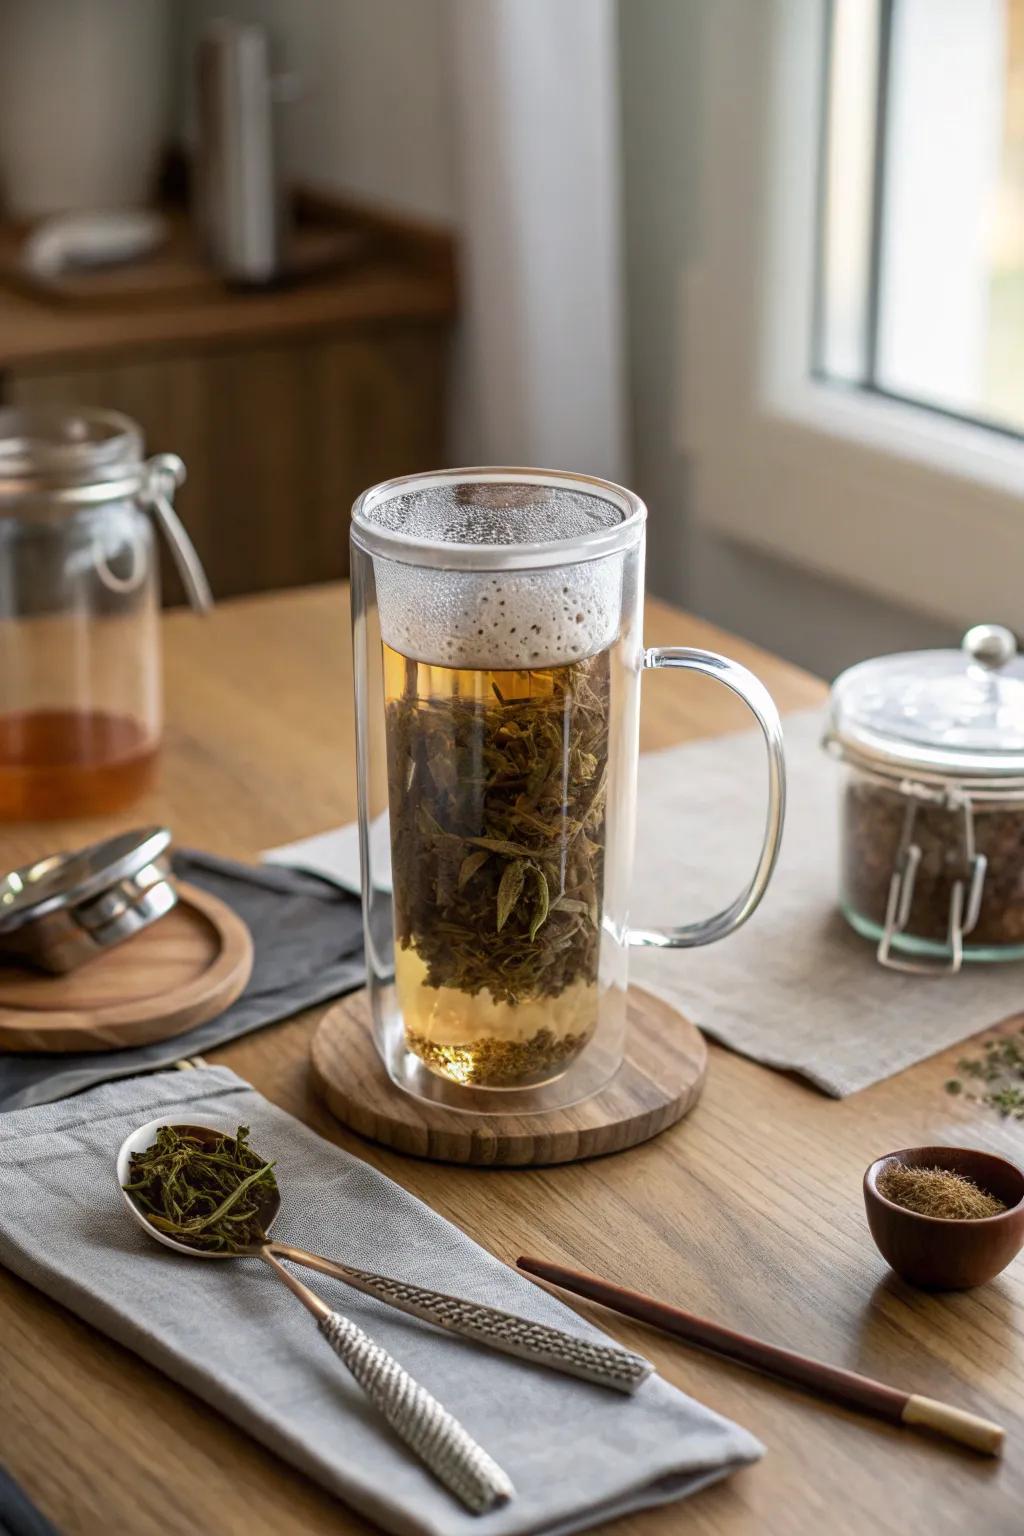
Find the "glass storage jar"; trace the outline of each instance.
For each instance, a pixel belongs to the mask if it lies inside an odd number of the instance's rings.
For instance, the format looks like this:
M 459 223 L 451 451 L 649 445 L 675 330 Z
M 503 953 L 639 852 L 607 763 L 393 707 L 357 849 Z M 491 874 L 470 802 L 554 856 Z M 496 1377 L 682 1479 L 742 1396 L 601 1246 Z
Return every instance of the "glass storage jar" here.
M 116 811 L 139 795 L 152 780 L 161 729 L 159 579 L 151 515 L 163 526 L 193 606 L 205 610 L 211 600 L 198 558 L 170 502 L 184 475 L 184 464 L 172 454 L 144 460 L 141 430 L 124 415 L 93 409 L 0 409 L 0 821 L 63 818 Z
M 995 625 L 978 625 L 966 633 L 961 649 L 901 653 L 865 661 L 842 673 L 833 686 L 824 747 L 844 763 L 841 820 L 840 902 L 844 915 L 857 932 L 876 942 L 879 962 L 893 969 L 915 972 L 956 973 L 964 962 L 1024 959 L 1024 664 L 1011 631 Z

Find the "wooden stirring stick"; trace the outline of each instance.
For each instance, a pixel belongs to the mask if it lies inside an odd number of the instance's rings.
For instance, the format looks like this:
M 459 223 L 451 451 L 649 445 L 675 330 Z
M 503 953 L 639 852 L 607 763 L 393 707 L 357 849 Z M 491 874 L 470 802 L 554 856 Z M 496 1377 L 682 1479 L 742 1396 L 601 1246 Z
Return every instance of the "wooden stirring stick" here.
M 516 1261 L 519 1268 L 528 1274 L 655 1327 L 678 1338 L 893 1423 L 925 1428 L 987 1455 L 1000 1455 L 1006 1431 L 995 1423 L 924 1396 L 907 1393 L 848 1370 L 826 1364 L 700 1318 L 670 1304 L 583 1273 L 541 1259 L 522 1256 Z

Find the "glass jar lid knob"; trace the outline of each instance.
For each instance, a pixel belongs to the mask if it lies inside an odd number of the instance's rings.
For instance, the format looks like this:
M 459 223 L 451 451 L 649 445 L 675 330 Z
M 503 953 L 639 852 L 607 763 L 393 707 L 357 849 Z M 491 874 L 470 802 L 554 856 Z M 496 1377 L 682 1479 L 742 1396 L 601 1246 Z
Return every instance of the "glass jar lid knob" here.
M 999 670 L 1013 660 L 1017 653 L 1017 642 L 1013 632 L 1004 626 L 992 624 L 981 624 L 971 627 L 963 637 L 960 647 L 974 662 L 989 671 Z

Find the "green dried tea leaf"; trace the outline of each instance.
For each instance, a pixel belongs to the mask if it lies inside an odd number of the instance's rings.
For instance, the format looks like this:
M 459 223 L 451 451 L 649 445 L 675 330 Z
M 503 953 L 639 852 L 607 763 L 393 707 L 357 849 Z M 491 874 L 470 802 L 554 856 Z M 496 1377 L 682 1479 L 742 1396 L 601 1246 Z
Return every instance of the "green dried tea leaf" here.
M 527 871 L 530 867 L 526 860 L 517 860 L 507 866 L 502 876 L 497 893 L 497 932 L 501 931 L 518 902 L 523 890 Z
M 486 863 L 491 854 L 486 850 L 478 849 L 464 858 L 460 866 L 457 884 L 460 891 L 480 868 Z
M 529 857 L 532 851 L 529 847 L 506 840 L 489 837 L 474 837 L 466 838 L 467 843 L 491 852 L 503 854 L 514 857 Z
M 529 930 L 529 937 L 531 942 L 535 940 L 538 932 L 548 918 L 550 904 L 548 883 L 542 871 L 535 865 L 531 865 L 530 869 L 535 883 L 537 893 L 535 907 Z
M 1024 1029 L 1015 1035 L 997 1034 L 979 1043 L 982 1055 L 962 1058 L 955 1063 L 958 1076 L 945 1081 L 945 1089 L 948 1094 L 962 1095 L 972 1103 L 979 1103 L 995 1110 L 1004 1118 L 1024 1119 L 1024 1054 L 1020 1042 L 1024 1037 Z

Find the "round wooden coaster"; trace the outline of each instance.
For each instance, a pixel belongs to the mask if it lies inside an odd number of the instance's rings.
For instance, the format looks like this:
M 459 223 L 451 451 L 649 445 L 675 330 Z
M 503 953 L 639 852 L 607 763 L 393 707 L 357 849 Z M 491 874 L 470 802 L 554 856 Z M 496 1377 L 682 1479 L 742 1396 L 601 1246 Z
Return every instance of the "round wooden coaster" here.
M 0 966 L 0 1049 L 22 1052 L 99 1051 L 150 1043 L 179 1034 L 221 1013 L 241 994 L 252 968 L 252 940 L 244 923 L 220 900 L 192 885 L 180 884 L 178 904 L 155 924 L 65 976 L 51 976 L 12 966 Z
M 373 1043 L 367 995 L 364 990 L 340 1000 L 321 1021 L 312 1043 L 311 1062 L 316 1083 L 334 1115 L 357 1133 L 405 1153 L 439 1161 L 476 1165 L 535 1166 L 568 1162 L 622 1150 L 647 1140 L 678 1121 L 699 1098 L 706 1070 L 706 1046 L 697 1028 L 668 1004 L 641 989 L 630 988 L 628 1004 L 629 1030 L 626 1058 L 614 1079 L 596 1094 L 568 1108 L 530 1115 L 489 1115 L 456 1111 L 409 1096 L 392 1083 Z

